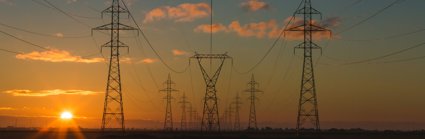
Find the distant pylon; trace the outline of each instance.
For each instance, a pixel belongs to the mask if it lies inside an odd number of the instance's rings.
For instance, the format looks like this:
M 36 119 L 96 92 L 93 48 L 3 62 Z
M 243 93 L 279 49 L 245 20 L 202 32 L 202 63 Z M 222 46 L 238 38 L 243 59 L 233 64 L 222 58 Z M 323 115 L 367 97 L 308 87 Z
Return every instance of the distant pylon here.
M 111 48 L 110 49 L 109 70 L 106 90 L 104 102 L 104 107 L 103 112 L 101 129 L 102 133 L 105 133 L 105 130 L 120 130 L 125 131 L 124 114 L 123 108 L 122 93 L 121 83 L 120 68 L 120 62 L 119 58 L 120 54 L 120 47 L 129 47 L 120 41 L 120 34 L 121 30 L 139 30 L 137 29 L 120 23 L 120 14 L 125 13 L 129 13 L 128 9 L 126 9 L 120 6 L 120 0 L 112 0 L 112 6 L 102 11 L 102 18 L 104 14 L 111 14 L 111 23 L 106 24 L 92 29 L 93 30 L 105 30 L 110 31 L 111 40 L 107 44 L 102 45 L 102 49 L 105 47 Z
M 205 95 L 203 99 L 204 103 L 203 113 L 202 117 L 201 128 L 202 131 L 220 131 L 220 124 L 218 107 L 216 89 L 216 84 L 218 80 L 221 70 L 226 59 L 230 58 L 232 58 L 227 55 L 227 53 L 223 54 L 199 54 L 195 52 L 195 55 L 191 57 L 191 59 L 195 59 L 197 60 L 201 70 L 204 79 L 206 84 L 206 90 Z M 206 59 L 210 60 L 210 65 L 212 68 L 212 60 L 215 59 L 219 61 L 220 62 L 218 67 L 214 72 L 212 76 L 207 72 L 202 63 L 202 62 L 205 58 Z
M 187 122 L 186 117 L 187 119 L 186 114 L 187 110 L 186 109 L 187 104 L 189 104 L 188 100 L 187 102 L 187 98 L 184 92 L 183 95 L 180 102 L 179 102 L 181 105 L 182 110 L 181 117 L 181 130 L 187 130 Z
M 303 15 L 304 19 L 303 24 L 292 27 L 285 31 L 296 31 L 304 33 L 304 42 L 298 45 L 296 48 L 303 49 L 304 51 L 303 71 L 302 76 L 301 86 L 299 100 L 298 109 L 297 124 L 296 128 L 298 133 L 303 129 L 312 128 L 316 131 L 320 131 L 320 127 L 317 97 L 315 85 L 313 60 L 312 49 L 321 49 L 318 45 L 313 42 L 313 37 L 315 32 L 330 32 L 330 30 L 324 28 L 317 24 L 317 22 L 313 20 L 313 15 L 318 14 L 321 16 L 320 12 L 311 6 L 311 0 L 303 0 L 303 8 L 297 9 L 296 14 Z
M 228 130 L 232 130 L 232 115 L 233 117 L 232 112 L 233 114 L 232 104 L 230 104 L 227 111 L 227 116 L 226 116 L 227 118 L 226 123 L 227 121 L 226 127 L 227 125 Z
M 233 128 L 235 131 L 239 131 L 241 129 L 240 126 L 240 115 L 239 110 L 240 112 L 240 106 L 242 103 L 241 104 L 239 94 L 238 92 L 235 98 L 235 101 L 232 103 L 236 106 L 234 107 L 235 109 L 235 116 Z
M 248 129 L 252 129 L 256 130 L 258 129 L 257 125 L 256 114 L 256 107 L 255 103 L 257 99 L 256 94 L 258 92 L 263 92 L 260 90 L 258 90 L 259 86 L 258 82 L 255 81 L 254 76 L 255 75 L 252 75 L 251 80 L 252 81 L 248 82 L 249 87 L 250 88 L 244 91 L 250 93 L 250 109 L 249 118 Z
M 166 98 L 165 96 L 166 102 L 166 110 L 164 124 L 164 130 L 171 131 L 173 130 L 173 125 L 172 112 L 172 108 L 171 103 L 172 97 L 171 93 L 173 92 L 177 92 L 178 90 L 173 89 L 172 85 L 176 84 L 171 80 L 170 74 L 168 74 L 168 78 L 166 82 L 163 83 L 166 85 L 166 86 L 167 87 L 159 91 L 167 93 L 166 94 Z

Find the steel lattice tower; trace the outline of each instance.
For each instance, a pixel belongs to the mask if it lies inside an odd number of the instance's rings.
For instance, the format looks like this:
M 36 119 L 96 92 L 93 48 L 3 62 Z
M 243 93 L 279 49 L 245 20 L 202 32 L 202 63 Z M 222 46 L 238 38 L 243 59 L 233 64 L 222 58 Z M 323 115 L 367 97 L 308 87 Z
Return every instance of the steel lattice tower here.
M 259 90 L 258 91 L 259 86 L 258 82 L 255 81 L 254 76 L 255 75 L 252 75 L 251 80 L 252 81 L 248 82 L 249 87 L 250 88 L 244 91 L 250 93 L 250 107 L 249 120 L 248 129 L 252 129 L 256 130 L 258 129 L 257 125 L 256 116 L 256 107 L 255 103 L 257 99 L 256 94 L 256 93 L 261 92 L 263 91 Z
M 164 130 L 171 131 L 173 130 L 173 125 L 172 112 L 172 108 L 171 103 L 172 97 L 171 93 L 173 92 L 177 92 L 178 90 L 173 89 L 173 85 L 175 85 L 175 84 L 171 79 L 170 73 L 169 75 L 168 73 L 168 78 L 166 82 L 163 83 L 166 85 L 166 86 L 167 87 L 159 91 L 164 92 L 166 93 L 166 97 L 163 99 L 166 99 L 166 108 L 164 124 Z
M 235 101 L 233 103 L 235 106 L 235 116 L 233 128 L 235 131 L 239 131 L 241 129 L 240 126 L 240 112 L 239 114 L 240 108 L 240 104 L 243 104 L 240 102 L 240 98 L 238 93 L 235 98 Z
M 298 45 L 296 48 L 304 50 L 304 57 L 302 78 L 301 85 L 299 102 L 298 109 L 297 124 L 296 128 L 298 133 L 303 129 L 312 128 L 316 131 L 320 131 L 319 115 L 317 97 L 315 85 L 314 71 L 312 49 L 321 49 L 318 45 L 313 42 L 313 37 L 315 32 L 331 31 L 319 26 L 313 19 L 313 15 L 322 15 L 319 11 L 315 9 L 311 6 L 311 0 L 303 0 L 303 7 L 297 10 L 295 14 L 303 15 L 304 21 L 302 25 L 298 25 L 290 28 L 285 31 L 296 31 L 304 33 L 304 42 Z
M 186 108 L 187 104 L 189 104 L 188 100 L 187 102 L 187 98 L 185 94 L 184 92 L 180 102 L 178 103 L 181 103 L 182 112 L 181 115 L 181 130 L 187 130 L 187 126 L 186 113 Z
M 196 59 L 198 62 L 204 79 L 206 84 L 206 90 L 205 95 L 203 101 L 204 101 L 204 105 L 201 126 L 201 130 L 204 131 L 220 131 L 220 125 L 218 107 L 217 101 L 216 86 L 220 73 L 226 59 L 230 58 L 232 58 L 227 55 L 227 53 L 223 54 L 199 54 L 195 52 L 195 55 L 190 58 L 191 59 Z M 205 58 L 206 59 L 210 60 L 210 66 L 212 67 L 211 61 L 213 60 L 217 60 L 220 62 L 218 67 L 215 71 L 213 75 L 211 75 L 207 72 L 202 63 L 202 62 Z
M 110 48 L 109 71 L 105 96 L 104 106 L 101 129 L 104 133 L 106 129 L 111 130 L 120 130 L 125 131 L 124 114 L 123 109 L 122 92 L 120 70 L 120 51 L 119 51 L 121 47 L 129 47 L 120 41 L 120 30 L 139 30 L 137 29 L 120 23 L 120 14 L 125 13 L 129 13 L 128 10 L 120 6 L 120 0 L 112 0 L 112 6 L 102 11 L 102 18 L 104 14 L 111 14 L 111 23 L 100 26 L 92 29 L 93 30 L 103 30 L 110 31 L 110 41 L 103 45 L 102 44 L 102 49 L 106 47 Z

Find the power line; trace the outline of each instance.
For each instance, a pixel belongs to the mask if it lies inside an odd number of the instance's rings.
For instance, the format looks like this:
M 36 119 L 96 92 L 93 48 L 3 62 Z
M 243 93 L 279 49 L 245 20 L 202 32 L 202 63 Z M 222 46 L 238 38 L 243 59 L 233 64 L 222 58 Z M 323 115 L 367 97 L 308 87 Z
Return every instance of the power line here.
M 348 40 L 342 39 L 345 41 L 375 41 L 384 40 L 393 39 L 409 36 L 417 33 L 424 32 L 425 30 L 425 28 L 420 29 L 411 31 L 398 34 L 396 34 L 380 38 L 370 39 L 362 39 L 352 40 Z
M 44 49 L 45 50 L 49 50 L 47 47 L 41 46 L 28 41 L 15 36 L 6 32 L 0 30 L 0 32 L 6 35 L 16 39 L 20 41 L 28 44 L 32 46 L 34 46 L 38 48 Z
M 295 16 L 296 12 L 294 12 L 291 19 L 288 22 L 283 28 L 278 37 L 273 43 L 272 45 L 258 62 L 248 70 L 244 72 L 241 72 L 234 67 L 233 62 L 232 64 L 233 70 L 234 68 L 236 72 L 240 74 L 246 74 L 251 72 L 259 66 L 271 52 L 278 42 L 280 38 L 284 37 L 284 38 L 283 42 L 284 41 L 286 40 L 286 36 L 285 31 L 289 25 L 290 24 L 292 23 L 295 18 Z M 302 3 L 302 1 L 298 6 L 297 10 L 298 9 L 301 7 Z
M 403 59 L 388 61 L 381 62 L 377 62 L 377 64 L 382 64 L 380 63 L 384 64 L 395 63 L 399 63 L 413 61 L 418 60 L 425 59 L 425 56 L 418 56 L 420 57 L 415 57 Z
M 366 63 L 382 59 L 395 55 L 408 51 L 412 49 L 414 49 L 422 46 L 425 45 L 425 42 L 423 42 L 418 44 L 417 44 L 407 48 L 399 50 L 399 51 L 392 52 L 384 55 L 372 58 L 359 61 L 351 62 L 343 64 L 341 65 L 350 65 L 357 64 Z
M 53 8 L 65 15 L 75 21 L 89 28 L 93 28 L 92 27 L 83 22 L 81 22 L 81 21 L 77 19 L 73 16 L 62 10 L 51 3 L 47 0 L 43 0 L 43 1 Z
M 182 73 L 186 72 L 189 66 L 189 64 L 184 70 L 180 71 L 174 69 L 164 61 L 164 60 L 154 48 L 149 40 L 145 34 L 136 21 L 131 12 L 128 12 L 129 15 L 132 20 L 138 29 L 141 33 L 143 37 L 146 41 L 148 45 L 161 62 L 162 63 L 170 70 L 176 73 Z M 125 8 L 129 11 L 129 10 L 125 2 L 126 1 L 122 1 L 123 4 Z
M 5 27 L 9 28 L 23 32 L 24 32 L 40 36 L 50 37 L 59 38 L 81 38 L 90 37 L 91 35 L 74 36 L 62 36 L 60 37 L 55 35 L 42 33 L 28 30 L 21 28 L 20 28 L 13 26 L 5 24 L 0 22 L 0 25 Z
M 394 1 L 385 7 L 379 10 L 375 13 L 368 17 L 360 21 L 345 29 L 337 33 L 336 34 L 336 35 L 341 34 L 350 30 L 360 25 L 377 16 L 382 13 L 388 9 L 392 7 L 396 4 L 402 2 L 406 1 L 404 0 L 396 0 Z
M 1 48 L 0 47 L 0 51 L 1 51 L 14 54 L 23 54 L 20 52 L 14 51 Z

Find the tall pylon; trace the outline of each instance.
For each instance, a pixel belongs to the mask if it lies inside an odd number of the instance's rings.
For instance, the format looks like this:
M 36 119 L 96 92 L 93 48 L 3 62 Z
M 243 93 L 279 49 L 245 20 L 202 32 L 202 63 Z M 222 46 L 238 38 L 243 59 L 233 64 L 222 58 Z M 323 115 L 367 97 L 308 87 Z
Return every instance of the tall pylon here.
M 168 78 L 166 82 L 163 83 L 166 85 L 166 86 L 167 87 L 159 91 L 161 92 L 165 92 L 166 94 L 166 98 L 165 96 L 166 102 L 166 108 L 164 124 L 164 130 L 168 131 L 172 131 L 173 129 L 172 109 L 171 103 L 172 97 L 171 93 L 173 92 L 177 92 L 179 90 L 173 89 L 173 85 L 175 85 L 175 84 L 171 79 L 170 73 L 169 75 L 168 73 Z
M 257 126 L 256 113 L 256 107 L 255 103 L 257 99 L 256 94 L 257 93 L 262 91 L 258 89 L 259 87 L 259 83 L 255 81 L 254 76 L 255 75 L 252 75 L 251 80 L 252 81 L 248 82 L 249 89 L 248 89 L 244 91 L 250 93 L 250 109 L 249 118 L 248 129 L 255 130 L 259 129 L 258 128 Z
M 320 131 L 320 126 L 319 117 L 317 96 L 316 91 L 315 84 L 313 60 L 313 56 L 312 49 L 321 49 L 318 45 L 314 43 L 313 37 L 315 32 L 330 32 L 330 30 L 324 28 L 319 26 L 316 21 L 313 20 L 313 15 L 321 15 L 321 13 L 317 10 L 312 7 L 311 0 L 302 0 L 303 5 L 304 6 L 297 10 L 295 14 L 302 15 L 304 19 L 303 24 L 292 27 L 285 31 L 296 31 L 304 33 L 304 42 L 300 44 L 294 48 L 303 49 L 304 51 L 303 71 L 302 75 L 301 86 L 299 100 L 298 109 L 297 124 L 296 128 L 298 133 L 303 129 L 311 128 L 316 131 Z
M 103 49 L 105 47 L 111 48 L 110 49 L 109 70 L 106 90 L 104 102 L 104 107 L 103 112 L 101 129 L 103 133 L 107 130 L 122 130 L 122 132 L 125 132 L 124 113 L 123 108 L 122 89 L 121 85 L 120 66 L 120 51 L 119 51 L 121 47 L 129 47 L 120 41 L 120 30 L 139 30 L 137 29 L 120 23 L 120 14 L 125 13 L 129 13 L 128 9 L 120 6 L 120 0 L 113 0 L 112 5 L 108 8 L 102 11 L 102 18 L 104 14 L 111 14 L 111 23 L 106 24 L 92 29 L 93 30 L 105 30 L 110 31 L 110 41 L 100 47 Z
M 235 117 L 234 121 L 233 130 L 237 131 L 241 130 L 240 123 L 240 106 L 242 103 L 241 104 L 239 94 L 238 92 L 235 98 L 235 101 L 232 103 L 236 106 L 234 107 L 235 109 Z
M 183 130 L 187 130 L 187 121 L 186 117 L 187 119 L 186 112 L 187 112 L 186 108 L 187 104 L 189 104 L 188 100 L 187 102 L 187 98 L 185 94 L 184 92 L 181 98 L 181 101 L 178 102 L 181 104 L 182 111 L 181 116 L 181 124 L 180 129 Z
M 225 60 L 230 58 L 232 58 L 227 55 L 227 53 L 223 54 L 199 54 L 195 52 L 195 55 L 190 58 L 191 59 L 195 59 L 197 60 L 201 70 L 204 79 L 206 84 L 206 90 L 205 95 L 203 100 L 204 102 L 203 112 L 201 126 L 201 131 L 220 131 L 220 124 L 218 106 L 217 99 L 217 95 L 216 84 L 218 80 L 221 71 L 224 64 Z M 210 75 L 208 71 L 207 72 L 202 62 L 203 62 L 204 59 L 208 59 L 210 63 L 210 67 L 211 71 L 214 71 L 212 75 Z M 212 70 L 212 60 L 218 60 L 219 62 L 218 68 L 216 70 Z

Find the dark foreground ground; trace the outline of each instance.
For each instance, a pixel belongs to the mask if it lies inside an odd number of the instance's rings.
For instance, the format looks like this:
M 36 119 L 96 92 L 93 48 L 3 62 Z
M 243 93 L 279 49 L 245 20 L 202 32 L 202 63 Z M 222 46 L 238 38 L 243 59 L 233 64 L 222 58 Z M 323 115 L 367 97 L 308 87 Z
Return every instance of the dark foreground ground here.
M 196 132 L 174 132 L 152 131 L 129 131 L 124 135 L 117 133 L 102 135 L 98 130 L 83 130 L 79 132 L 75 131 L 62 131 L 60 132 L 56 130 L 46 131 L 31 130 L 27 129 L 21 130 L 0 129 L 0 139 L 425 139 L 425 131 L 413 131 L 409 132 L 393 131 L 358 131 L 336 130 L 331 130 L 323 131 L 319 134 L 311 134 L 305 133 L 301 136 L 296 136 L 296 133 L 292 131 L 263 131 L 249 132 L 245 131 L 235 132 L 218 132 L 214 133 Z

